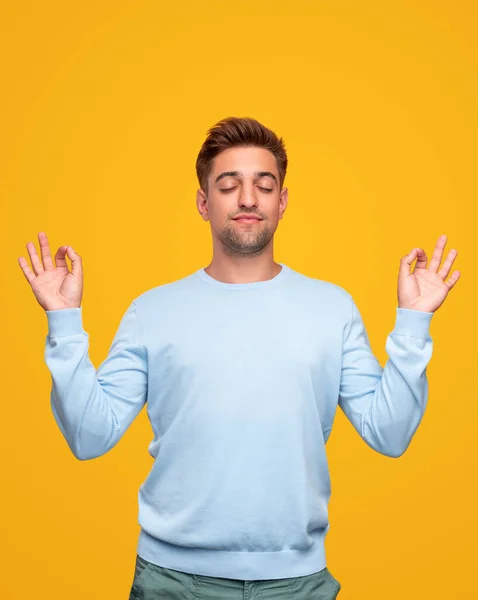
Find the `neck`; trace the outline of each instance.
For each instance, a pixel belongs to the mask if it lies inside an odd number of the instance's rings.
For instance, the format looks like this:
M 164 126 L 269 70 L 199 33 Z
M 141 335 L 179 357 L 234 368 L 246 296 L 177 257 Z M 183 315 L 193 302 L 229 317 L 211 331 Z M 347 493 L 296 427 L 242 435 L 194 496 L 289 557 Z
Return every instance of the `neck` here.
M 272 249 L 272 243 L 269 247 L 259 254 L 247 255 L 229 255 L 223 252 L 214 252 L 211 262 L 205 269 L 207 274 L 217 280 L 226 283 L 250 283 L 270 280 L 279 274 L 282 268 L 280 264 L 274 261 Z

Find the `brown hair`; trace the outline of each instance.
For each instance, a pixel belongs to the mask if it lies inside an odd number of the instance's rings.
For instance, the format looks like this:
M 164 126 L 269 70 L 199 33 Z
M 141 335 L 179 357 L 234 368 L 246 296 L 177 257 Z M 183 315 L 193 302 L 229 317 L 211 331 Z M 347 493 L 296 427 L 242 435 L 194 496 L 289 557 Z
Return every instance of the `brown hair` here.
M 280 179 L 280 187 L 282 188 L 286 173 L 288 161 L 283 139 L 278 137 L 275 133 L 254 119 L 248 118 L 229 117 L 221 120 L 208 130 L 208 135 L 201 148 L 196 161 L 196 171 L 200 186 L 207 194 L 207 179 L 211 172 L 214 158 L 221 152 L 230 148 L 237 147 L 257 146 L 269 150 L 275 157 Z

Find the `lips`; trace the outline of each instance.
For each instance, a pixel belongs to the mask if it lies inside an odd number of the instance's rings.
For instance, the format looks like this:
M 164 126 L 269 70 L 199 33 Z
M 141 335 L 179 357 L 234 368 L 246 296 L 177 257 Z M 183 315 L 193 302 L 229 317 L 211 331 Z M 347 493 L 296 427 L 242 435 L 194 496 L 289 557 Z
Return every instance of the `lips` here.
M 232 220 L 235 220 L 240 222 L 249 223 L 258 222 L 263 219 L 258 218 L 260 217 L 253 216 L 246 215 L 242 216 L 239 216 Z

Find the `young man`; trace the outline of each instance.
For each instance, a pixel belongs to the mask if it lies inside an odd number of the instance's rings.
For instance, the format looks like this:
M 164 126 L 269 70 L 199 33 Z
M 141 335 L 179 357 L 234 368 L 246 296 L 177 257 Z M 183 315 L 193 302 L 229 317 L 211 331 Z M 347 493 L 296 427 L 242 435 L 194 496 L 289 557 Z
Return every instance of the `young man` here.
M 202 218 L 210 223 L 214 251 L 210 265 L 180 280 L 148 290 L 133 300 L 124 315 L 106 359 L 96 371 L 88 356 L 88 335 L 82 327 L 82 260 L 70 246 L 60 246 L 53 263 L 46 234 L 40 233 L 41 262 L 31 241 L 27 245 L 34 271 L 21 256 L 18 261 L 48 319 L 45 358 L 52 377 L 51 405 L 56 420 L 74 455 L 83 461 L 102 455 L 114 446 L 146 403 L 154 437 L 148 449 L 155 461 L 139 492 L 139 521 L 141 528 L 131 599 L 180 598 L 329 600 L 337 597 L 341 586 L 326 567 L 324 542 L 329 526 L 327 507 L 331 490 L 325 449 L 338 405 L 367 444 L 384 455 L 398 457 L 406 450 L 422 418 L 427 400 L 426 368 L 431 356 L 430 320 L 460 276 L 457 270 L 447 279 L 457 253 L 453 249 L 440 268 L 446 237 L 439 239 L 430 262 L 422 249 L 416 247 L 400 261 L 395 327 L 386 340 L 389 360 L 383 370 L 371 351 L 361 316 L 351 296 L 337 285 L 305 276 L 273 260 L 273 236 L 287 206 L 287 190 L 283 185 L 288 161 L 282 140 L 256 120 L 231 118 L 221 121 L 210 130 L 197 158 L 197 206 Z M 70 273 L 65 255 L 73 262 Z

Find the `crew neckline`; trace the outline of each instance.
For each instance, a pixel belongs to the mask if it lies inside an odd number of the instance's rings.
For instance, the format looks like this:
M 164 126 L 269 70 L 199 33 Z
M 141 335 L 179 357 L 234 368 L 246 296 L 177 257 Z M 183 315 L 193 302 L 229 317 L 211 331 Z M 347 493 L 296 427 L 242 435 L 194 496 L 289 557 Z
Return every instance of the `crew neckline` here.
M 222 282 L 212 277 L 206 272 L 204 267 L 195 272 L 201 279 L 219 288 L 235 290 L 245 290 L 259 288 L 265 288 L 273 286 L 282 281 L 290 269 L 284 264 L 279 262 L 282 268 L 278 274 L 272 278 L 268 280 L 254 282 L 234 283 Z

